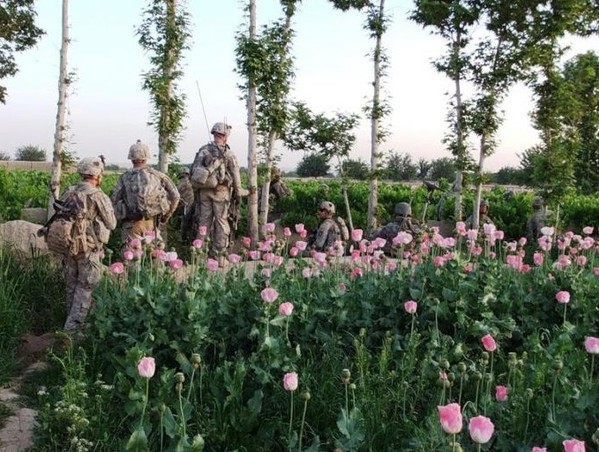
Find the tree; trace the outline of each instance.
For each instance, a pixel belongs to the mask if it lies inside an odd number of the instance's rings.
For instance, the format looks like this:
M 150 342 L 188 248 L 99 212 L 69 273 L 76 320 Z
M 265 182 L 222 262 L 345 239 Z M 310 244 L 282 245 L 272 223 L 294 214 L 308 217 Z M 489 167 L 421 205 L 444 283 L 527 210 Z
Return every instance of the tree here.
M 31 145 L 27 145 L 18 148 L 15 152 L 15 160 L 22 161 L 46 161 L 47 156 L 46 151 L 38 146 Z
M 369 167 L 365 162 L 360 159 L 356 160 L 348 159 L 342 162 L 342 171 L 347 178 L 361 180 L 366 180 L 369 175 Z
M 50 187 L 47 216 L 51 218 L 54 213 L 54 201 L 58 199 L 60 194 L 60 185 L 63 161 L 63 157 L 65 153 L 66 133 L 67 128 L 66 123 L 66 101 L 68 93 L 68 88 L 74 77 L 68 75 L 68 47 L 70 42 L 68 18 L 68 0 L 62 0 L 62 13 L 61 17 L 62 25 L 62 30 L 60 54 L 58 93 L 57 111 L 56 115 L 54 139 Z
M 444 142 L 454 157 L 456 169 L 454 186 L 455 196 L 455 218 L 459 221 L 462 217 L 462 194 L 463 174 L 472 164 L 466 144 L 466 138 L 468 134 L 466 118 L 469 104 L 462 99 L 462 86 L 468 66 L 468 59 L 464 54 L 464 50 L 471 40 L 473 26 L 478 22 L 480 12 L 478 0 L 416 0 L 414 9 L 410 18 L 425 27 L 429 27 L 433 33 L 437 34 L 445 40 L 447 49 L 446 56 L 435 62 L 435 66 L 438 71 L 444 73 L 453 80 L 455 88 L 448 115 L 450 130 L 445 137 Z
M 158 134 L 159 160 L 158 164 L 159 170 L 166 173 L 168 169 L 168 156 L 176 153 L 185 114 L 185 95 L 178 93 L 177 81 L 183 76 L 181 65 L 184 51 L 188 49 L 188 43 L 190 36 L 188 14 L 178 0 L 149 0 L 148 6 L 143 13 L 143 20 L 137 31 L 138 41 L 142 48 L 150 54 L 151 69 L 143 75 L 142 89 L 149 91 L 154 109 L 149 124 L 154 126 Z
M 447 180 L 452 180 L 454 176 L 456 169 L 456 165 L 455 160 L 447 157 L 431 160 L 430 179 L 437 181 L 443 178 Z
M 345 205 L 347 218 L 351 229 L 353 229 L 353 224 L 347 191 L 349 181 L 343 171 L 342 161 L 348 158 L 356 138 L 353 131 L 359 122 L 359 116 L 354 114 L 349 115 L 338 113 L 333 117 L 328 117 L 323 114 L 314 114 L 303 103 L 296 103 L 286 132 L 283 138 L 286 146 L 291 150 L 300 150 L 306 152 L 313 152 L 324 155 L 328 163 L 331 158 L 337 159 L 337 168 L 341 181 L 341 187 Z
M 323 177 L 328 176 L 330 167 L 329 160 L 326 155 L 314 153 L 308 153 L 301 160 L 296 170 L 297 176 L 302 177 Z
M 509 166 L 500 168 L 497 172 L 492 175 L 492 181 L 495 183 L 505 185 L 527 185 L 525 177 L 525 173 L 523 169 Z
M 386 167 L 384 171 L 385 176 L 390 179 L 396 181 L 403 181 L 412 180 L 416 178 L 418 174 L 418 166 L 414 164 L 410 154 L 404 153 L 392 152 L 387 156 L 386 163 Z M 428 168 L 427 168 L 425 173 L 428 172 Z
M 9 161 L 11 158 L 9 154 L 5 152 L 0 152 L 0 161 Z
M 289 112 L 288 99 L 291 88 L 291 82 L 294 76 L 293 67 L 293 61 L 290 55 L 290 50 L 293 33 L 291 27 L 291 21 L 296 9 L 296 0 L 291 0 L 281 1 L 284 11 L 284 18 L 264 27 L 259 36 L 252 39 L 243 34 L 238 34 L 236 53 L 237 72 L 244 76 L 244 82 L 239 86 L 247 97 L 250 74 L 256 86 L 256 115 L 258 139 L 261 141 L 266 169 L 264 176 L 260 203 L 259 224 L 264 225 L 267 221 L 269 206 L 269 200 L 271 169 L 275 160 L 274 147 L 276 140 L 283 134 L 289 118 Z
M 430 162 L 423 158 L 420 158 L 417 162 L 417 177 L 420 179 L 424 179 L 428 176 L 432 166 Z
M 33 47 L 44 33 L 42 29 L 38 28 L 35 23 L 36 13 L 34 9 L 34 0 L 3 0 L 0 4 L 0 80 L 7 77 L 15 75 L 18 71 L 14 56 L 15 52 L 21 52 L 29 48 Z M 0 103 L 5 103 L 7 94 L 6 87 L 0 85 Z
M 370 33 L 370 37 L 376 40 L 373 52 L 374 77 L 372 103 L 367 109 L 371 122 L 371 158 L 370 167 L 372 176 L 370 180 L 367 222 L 367 230 L 372 232 L 377 226 L 376 214 L 378 201 L 378 191 L 379 145 L 388 134 L 381 125 L 381 120 L 390 113 L 390 105 L 381 98 L 381 92 L 383 79 L 386 74 L 386 69 L 389 63 L 382 44 L 382 37 L 386 30 L 389 20 L 384 11 L 385 0 L 379 0 L 378 8 L 370 2 L 367 11 L 367 19 L 365 27 Z

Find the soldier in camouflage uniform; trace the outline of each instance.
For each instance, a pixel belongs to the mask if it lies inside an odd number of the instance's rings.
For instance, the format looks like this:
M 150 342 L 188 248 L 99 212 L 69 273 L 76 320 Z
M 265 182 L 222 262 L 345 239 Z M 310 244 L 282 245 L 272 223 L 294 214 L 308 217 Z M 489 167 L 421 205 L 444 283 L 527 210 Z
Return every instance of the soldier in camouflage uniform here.
M 321 221 L 317 229 L 312 233 L 308 239 L 308 249 L 321 252 L 328 252 L 331 247 L 335 245 L 338 241 L 342 240 L 340 227 L 333 217 L 335 216 L 336 210 L 335 206 L 332 202 L 326 201 L 320 202 L 317 213 Z
M 211 238 L 210 255 L 218 260 L 220 266 L 226 266 L 226 254 L 231 238 L 231 227 L 229 223 L 230 207 L 232 203 L 239 205 L 241 197 L 248 193 L 241 185 L 240 169 L 236 158 L 227 143 L 231 127 L 223 122 L 216 122 L 212 128 L 213 141 L 201 147 L 195 157 L 191 171 L 191 181 L 194 188 L 195 209 L 199 210 L 199 227 L 205 227 Z
M 193 221 L 194 215 L 193 211 L 194 207 L 194 194 L 191 182 L 189 168 L 183 167 L 179 174 L 179 184 L 176 186 L 181 198 L 179 205 L 177 209 L 177 216 L 181 218 L 181 234 L 183 242 L 191 242 L 195 237 L 195 233 L 193 230 Z
M 488 215 L 490 206 L 487 200 L 481 199 L 479 207 L 479 228 L 486 224 L 495 224 Z M 465 223 L 467 229 L 472 229 L 473 226 L 474 216 L 470 215 L 467 219 Z
M 527 222 L 527 237 L 529 241 L 535 241 L 542 235 L 541 230 L 546 224 L 546 215 L 545 210 L 543 204 L 543 199 L 540 197 L 535 197 L 532 202 L 533 213 L 532 213 Z
M 377 238 L 382 238 L 386 240 L 383 250 L 387 255 L 395 255 L 396 251 L 393 246 L 393 239 L 397 236 L 399 232 L 405 232 L 410 233 L 415 239 L 422 229 L 414 223 L 411 214 L 411 207 L 409 203 L 403 202 L 395 204 L 394 211 L 395 217 L 394 221 L 372 232 L 370 239 L 371 241 Z
M 126 245 L 131 239 L 143 237 L 148 232 L 153 232 L 156 236 L 156 244 L 161 247 L 165 246 L 161 237 L 161 230 L 165 228 L 166 223 L 176 210 L 180 197 L 177 187 L 167 175 L 148 166 L 147 162 L 151 156 L 147 145 L 138 140 L 129 149 L 128 159 L 132 161 L 133 168 L 122 175 L 118 180 L 111 195 L 111 199 L 118 218 L 122 220 L 122 244 Z M 163 213 L 150 217 L 139 217 L 130 214 L 127 200 L 132 198 L 128 192 L 131 188 L 126 181 L 130 175 L 141 171 L 146 171 L 159 180 L 159 184 L 166 193 L 166 198 L 162 201 L 165 205 L 161 207 Z
M 67 318 L 63 329 L 77 338 L 81 338 L 85 324 L 85 320 L 92 303 L 92 291 L 100 281 L 102 273 L 101 260 L 104 254 L 103 249 L 109 238 L 110 232 L 116 228 L 116 220 L 110 198 L 99 189 L 91 192 L 86 199 L 87 214 L 86 218 L 88 227 L 86 231 L 88 250 L 75 256 L 67 255 L 63 261 L 64 270 L 67 287 Z M 70 187 L 61 197 L 61 201 L 67 197 L 69 191 L 88 192 L 94 187 L 100 187 L 104 166 L 100 158 L 85 158 L 78 163 L 77 172 L 82 176 L 82 181 Z

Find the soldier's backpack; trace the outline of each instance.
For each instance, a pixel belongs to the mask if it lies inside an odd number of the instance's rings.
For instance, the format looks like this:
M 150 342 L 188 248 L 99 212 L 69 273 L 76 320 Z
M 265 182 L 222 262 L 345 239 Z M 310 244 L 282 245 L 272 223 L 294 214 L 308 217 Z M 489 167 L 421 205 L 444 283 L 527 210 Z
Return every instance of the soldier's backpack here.
M 92 188 L 88 190 L 80 191 L 72 189 L 67 192 L 60 200 L 54 203 L 55 213 L 42 230 L 45 236 L 48 249 L 52 252 L 62 256 L 75 256 L 81 253 L 86 253 L 89 248 L 87 233 L 89 225 L 88 212 L 88 197 L 92 194 L 98 192 L 99 188 Z
M 344 241 L 348 241 L 350 237 L 350 234 L 347 226 L 344 219 L 341 217 L 336 217 L 335 219 L 335 223 L 336 223 L 339 229 L 340 236 L 340 240 Z
M 123 176 L 123 181 L 125 192 L 125 209 L 118 208 L 114 209 L 118 219 L 135 220 L 148 219 L 164 214 L 169 210 L 168 196 L 159 176 L 150 168 L 142 168 L 140 169 L 129 169 Z

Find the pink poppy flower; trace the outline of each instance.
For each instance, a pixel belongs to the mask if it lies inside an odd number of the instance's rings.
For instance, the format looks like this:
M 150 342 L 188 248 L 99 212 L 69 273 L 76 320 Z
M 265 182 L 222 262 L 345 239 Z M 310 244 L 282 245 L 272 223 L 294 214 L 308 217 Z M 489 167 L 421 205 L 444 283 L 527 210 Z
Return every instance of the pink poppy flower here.
M 292 234 L 291 229 L 289 227 L 285 227 L 283 231 L 283 235 L 286 237 L 290 237 Z
M 199 239 L 196 239 L 192 241 L 192 246 L 197 249 L 201 249 L 203 245 L 203 240 Z
M 487 334 L 481 338 L 481 342 L 486 351 L 490 352 L 494 352 L 495 351 L 497 347 L 495 339 L 489 334 Z
M 242 246 L 247 249 L 248 249 L 251 247 L 252 239 L 249 237 L 243 237 L 241 240 Z
M 289 249 L 289 255 L 292 257 L 296 257 L 298 255 L 299 251 L 300 250 L 296 247 L 294 246 Z
M 552 227 L 542 227 L 541 229 L 541 233 L 543 236 L 550 237 L 554 235 L 555 231 L 556 230 Z
M 304 224 L 299 223 L 301 224 L 295 224 L 295 231 L 299 234 L 301 234 L 305 229 Z
M 264 302 L 271 303 L 275 301 L 278 297 L 278 292 L 273 288 L 268 287 L 268 288 L 263 289 L 261 292 L 261 297 Z
M 534 446 L 531 450 L 531 452 L 548 452 L 546 448 L 542 447 Z
M 178 258 L 178 256 L 176 252 L 174 251 L 169 251 L 171 252 L 166 252 L 164 259 L 165 262 L 169 262 Z
M 206 267 L 208 271 L 215 272 L 217 271 L 219 267 L 218 262 L 217 260 L 208 258 L 206 262 Z
M 201 225 L 198 227 L 198 231 L 199 235 L 203 237 L 207 235 L 207 226 L 205 225 Z
M 355 278 L 364 276 L 363 275 L 363 269 L 360 267 L 354 267 L 351 272 L 351 277 Z
M 304 239 L 306 238 L 308 234 L 308 230 L 305 229 L 303 230 L 299 233 L 300 238 Z
M 456 222 L 456 231 L 458 235 L 462 236 L 466 234 L 466 227 L 465 222 L 461 221 L 457 221 L 459 222 Z
M 363 236 L 363 230 L 361 229 L 355 229 L 351 231 L 351 237 L 352 241 L 358 242 L 362 240 Z
M 466 273 L 470 273 L 472 272 L 474 267 L 472 262 L 469 262 L 465 264 L 464 263 L 463 270 Z
M 299 381 L 297 372 L 289 372 L 284 375 L 283 380 L 283 385 L 285 390 L 288 391 L 292 391 L 290 392 L 297 390 Z
M 263 277 L 268 279 L 269 278 L 272 276 L 272 270 L 269 268 L 264 268 L 263 270 L 262 268 L 261 274 Z
M 120 274 L 124 273 L 125 268 L 122 262 L 114 262 L 114 263 L 110 265 L 109 269 L 111 273 L 116 274 Z
M 126 249 L 123 253 L 123 258 L 128 261 L 129 261 L 133 260 L 134 256 L 133 251 L 128 249 Z
M 260 251 L 254 250 L 252 250 L 248 252 L 250 259 L 255 261 L 260 260 L 261 256 L 261 255 Z
M 474 229 L 468 229 L 470 230 L 466 231 L 466 236 L 468 240 L 472 241 L 476 241 L 478 236 L 478 230 Z
M 525 237 L 521 237 L 518 241 L 519 246 L 523 247 L 525 246 L 527 242 L 527 238 Z
M 372 243 L 372 244 L 374 248 L 383 248 L 387 242 L 386 239 L 380 237 L 376 237 Z
M 170 268 L 175 269 L 179 269 L 183 267 L 183 262 L 182 260 L 177 258 L 170 261 L 169 260 L 169 264 Z
M 142 243 L 140 238 L 134 238 L 129 242 L 129 246 L 132 248 L 141 248 Z
M 597 276 L 599 276 L 599 267 L 595 267 L 593 270 L 593 273 Z
M 591 235 L 593 233 L 594 229 L 594 228 L 590 226 L 587 226 L 583 228 L 582 232 L 586 235 Z
M 470 419 L 469 424 L 469 432 L 471 437 L 473 441 L 479 444 L 487 443 L 490 439 L 494 432 L 494 425 L 488 417 L 482 416 L 477 416 Z
M 296 241 L 295 246 L 299 251 L 303 251 L 305 250 L 307 246 L 307 242 L 303 241 Z
M 232 263 L 233 264 L 239 263 L 241 260 L 241 256 L 237 254 L 233 253 L 228 255 L 228 261 Z
M 439 419 L 442 427 L 445 432 L 449 434 L 456 434 L 461 432 L 463 423 L 460 405 L 456 403 L 452 403 L 444 406 L 438 406 Z
M 495 396 L 497 401 L 502 402 L 506 401 L 508 398 L 508 387 L 501 385 L 497 385 L 495 389 Z
M 313 271 L 311 267 L 306 267 L 302 269 L 302 275 L 304 278 L 308 278 L 312 277 L 313 273 Z
M 556 293 L 555 297 L 558 303 L 562 304 L 566 304 L 570 302 L 570 293 L 567 291 L 560 291 Z
M 586 450 L 585 443 L 586 442 L 575 439 L 567 439 L 569 440 L 564 440 L 562 443 L 564 448 L 564 452 L 585 452 Z
M 412 242 L 413 238 L 413 236 L 407 232 L 401 231 L 392 239 L 392 243 L 395 245 L 406 245 Z
M 413 300 L 409 300 L 404 303 L 404 308 L 407 313 L 411 314 L 415 314 L 417 310 L 417 302 Z
M 584 345 L 587 352 L 591 354 L 599 354 L 599 338 L 590 336 L 585 338 Z
M 143 357 L 139 362 L 137 367 L 138 373 L 141 377 L 149 379 L 153 377 L 155 373 L 156 366 L 155 365 L 155 359 L 152 357 Z
M 583 255 L 579 255 L 581 256 L 577 256 L 576 261 L 579 266 L 585 266 L 587 262 L 587 257 Z
M 265 232 L 270 233 L 274 232 L 276 227 L 275 223 L 269 222 L 271 223 L 266 223 L 264 226 Z
M 535 252 L 533 256 L 533 263 L 538 266 L 540 266 L 543 264 L 544 260 L 544 256 L 543 254 L 539 252 Z
M 286 316 L 290 316 L 292 313 L 294 309 L 294 305 L 290 302 L 284 302 L 282 303 L 281 303 L 278 309 L 278 311 L 279 315 Z
M 314 253 L 313 257 L 316 262 L 320 264 L 324 264 L 326 261 L 327 254 L 325 253 L 317 252 L 315 253 Z

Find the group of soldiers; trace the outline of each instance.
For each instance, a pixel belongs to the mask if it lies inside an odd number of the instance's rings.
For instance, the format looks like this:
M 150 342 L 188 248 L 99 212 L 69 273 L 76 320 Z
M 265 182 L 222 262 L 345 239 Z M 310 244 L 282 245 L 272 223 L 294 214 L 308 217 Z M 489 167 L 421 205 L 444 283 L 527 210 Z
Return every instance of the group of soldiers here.
M 148 146 L 138 140 L 130 147 L 128 157 L 133 167 L 121 175 L 109 197 L 100 190 L 105 165 L 102 158 L 85 158 L 76 166 L 82 180 L 67 189 L 57 204 L 64 200 L 69 193 L 76 192 L 84 198 L 86 226 L 83 232 L 87 242 L 86 251 L 64 256 L 63 264 L 67 285 L 67 318 L 64 329 L 75 336 L 82 336 L 86 317 L 92 303 L 92 292 L 101 279 L 101 261 L 110 235 L 120 219 L 122 227 L 121 244 L 126 245 L 137 239 L 151 237 L 157 247 L 165 246 L 161 236 L 169 219 L 179 211 L 185 241 L 203 237 L 199 231 L 211 236 L 209 254 L 223 267 L 231 238 L 230 215 L 231 205 L 238 205 L 247 192 L 241 185 L 239 165 L 227 142 L 231 129 L 229 125 L 218 121 L 212 128 L 213 141 L 198 150 L 191 168 L 182 169 L 178 186 L 165 174 L 148 166 L 150 155 Z M 327 251 L 350 238 L 347 227 L 341 217 L 337 217 L 335 205 L 327 200 L 318 205 L 319 226 L 308 239 L 308 250 Z M 380 237 L 386 239 L 385 252 L 392 254 L 392 240 L 401 231 L 417 234 L 423 230 L 412 218 L 411 205 L 401 201 L 394 208 L 394 221 L 371 233 L 370 240 Z M 542 200 L 536 197 L 533 206 L 534 212 L 528 223 L 529 236 L 537 237 L 544 222 Z M 278 197 L 286 196 L 289 192 L 282 182 L 280 172 L 274 172 L 271 193 Z M 481 224 L 492 222 L 488 216 L 489 204 L 482 201 L 480 213 Z

